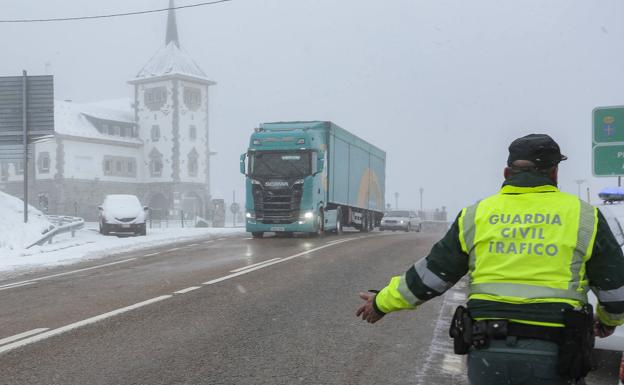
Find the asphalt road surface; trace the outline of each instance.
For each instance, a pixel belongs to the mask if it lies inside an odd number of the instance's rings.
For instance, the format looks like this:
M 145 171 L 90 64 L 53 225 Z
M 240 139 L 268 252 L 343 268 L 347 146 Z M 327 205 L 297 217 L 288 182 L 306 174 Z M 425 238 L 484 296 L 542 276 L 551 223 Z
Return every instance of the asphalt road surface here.
M 384 287 L 388 277 L 401 273 L 416 260 L 424 256 L 441 234 L 432 232 L 412 233 L 352 233 L 339 236 L 252 239 L 245 235 L 195 241 L 29 274 L 0 282 L 0 384 L 229 384 L 390 384 L 453 385 L 466 384 L 464 360 L 453 354 L 447 331 L 449 318 L 455 306 L 465 301 L 465 282 L 460 282 L 443 297 L 429 302 L 416 311 L 391 314 L 375 325 L 366 324 L 353 315 L 360 302 L 357 292 Z M 601 354 L 602 368 L 591 376 L 589 384 L 615 385 L 619 353 Z

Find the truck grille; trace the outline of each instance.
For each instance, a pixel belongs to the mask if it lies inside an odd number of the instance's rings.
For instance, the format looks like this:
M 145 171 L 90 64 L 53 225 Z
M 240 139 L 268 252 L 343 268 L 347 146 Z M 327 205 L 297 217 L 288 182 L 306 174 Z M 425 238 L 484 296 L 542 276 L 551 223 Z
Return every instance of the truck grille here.
M 283 189 L 273 189 L 263 188 L 258 185 L 253 185 L 253 192 L 256 220 L 263 223 L 276 224 L 286 224 L 296 222 L 299 218 L 301 197 L 302 195 L 302 184 L 297 184 L 292 187 Z

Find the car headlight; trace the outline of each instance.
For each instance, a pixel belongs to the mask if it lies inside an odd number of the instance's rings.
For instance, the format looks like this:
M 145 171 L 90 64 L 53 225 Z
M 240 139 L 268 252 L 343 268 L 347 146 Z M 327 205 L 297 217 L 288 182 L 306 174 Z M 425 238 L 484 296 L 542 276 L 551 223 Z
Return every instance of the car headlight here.
M 402 220 L 401 219 L 400 224 L 404 224 L 404 221 Z
M 306 219 L 312 219 L 314 217 L 314 213 L 311 211 L 307 211 L 309 212 L 305 212 L 304 217 Z

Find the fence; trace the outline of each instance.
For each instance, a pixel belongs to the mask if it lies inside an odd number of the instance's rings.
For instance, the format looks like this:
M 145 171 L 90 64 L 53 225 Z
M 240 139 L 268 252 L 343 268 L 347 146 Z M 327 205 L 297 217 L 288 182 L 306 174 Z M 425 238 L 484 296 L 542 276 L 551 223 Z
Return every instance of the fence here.
M 46 243 L 51 243 L 54 236 L 65 233 L 71 232 L 73 238 L 75 235 L 75 231 L 84 227 L 84 219 L 79 217 L 52 215 L 47 215 L 47 219 L 54 225 L 49 231 L 42 235 L 42 237 L 32 244 L 27 247 L 27 249 L 37 245 L 42 245 Z
M 174 228 L 197 227 L 211 227 L 212 223 L 208 220 L 199 216 L 188 214 L 181 210 L 178 215 L 169 215 L 169 210 L 163 209 L 150 209 L 148 219 L 149 228 Z

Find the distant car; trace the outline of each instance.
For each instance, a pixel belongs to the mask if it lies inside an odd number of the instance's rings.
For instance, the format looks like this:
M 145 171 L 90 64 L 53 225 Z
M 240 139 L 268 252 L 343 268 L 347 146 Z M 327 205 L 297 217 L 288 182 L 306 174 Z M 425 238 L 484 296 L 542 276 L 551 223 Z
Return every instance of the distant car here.
M 396 211 L 390 211 L 385 214 L 381 221 L 380 226 L 380 231 L 389 230 L 395 231 L 398 230 L 409 232 L 410 231 L 416 231 L 418 232 L 422 230 L 422 220 L 417 216 L 415 212 L 406 210 L 400 210 Z
M 147 207 L 143 207 L 137 197 L 133 195 L 117 194 L 106 196 L 102 205 L 98 207 L 99 211 L 99 230 L 101 234 L 107 235 L 112 232 L 131 232 L 140 235 L 146 235 L 146 231 Z

